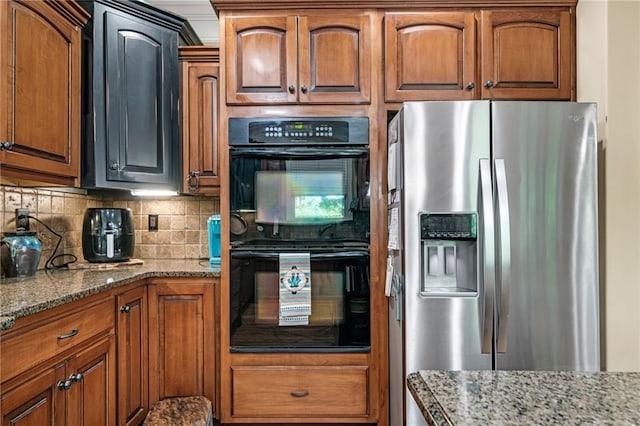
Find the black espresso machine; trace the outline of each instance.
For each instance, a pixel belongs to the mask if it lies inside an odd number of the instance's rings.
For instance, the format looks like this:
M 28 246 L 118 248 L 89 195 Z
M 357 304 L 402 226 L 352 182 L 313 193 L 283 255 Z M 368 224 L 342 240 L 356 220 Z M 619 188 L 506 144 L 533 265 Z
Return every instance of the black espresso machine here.
M 129 260 L 133 255 L 135 243 L 133 219 L 131 210 L 126 208 L 90 208 L 85 211 L 83 223 L 82 244 L 84 259 L 89 262 L 117 262 Z

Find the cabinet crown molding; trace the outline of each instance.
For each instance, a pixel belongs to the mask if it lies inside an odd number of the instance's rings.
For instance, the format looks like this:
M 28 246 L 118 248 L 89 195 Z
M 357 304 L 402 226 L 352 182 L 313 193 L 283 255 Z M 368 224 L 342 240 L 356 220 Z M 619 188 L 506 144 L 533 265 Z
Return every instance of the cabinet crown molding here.
M 325 0 L 321 2 L 309 0 L 209 0 L 217 14 L 224 10 L 248 10 L 299 9 L 304 8 L 313 9 L 362 8 L 385 9 L 402 10 L 418 8 L 438 8 L 442 7 L 453 8 L 472 8 L 507 7 L 547 7 L 551 6 L 576 7 L 578 0 L 495 0 L 491 1 L 477 0 L 404 0 L 400 1 L 388 0 L 355 0 L 348 2 L 340 0 Z

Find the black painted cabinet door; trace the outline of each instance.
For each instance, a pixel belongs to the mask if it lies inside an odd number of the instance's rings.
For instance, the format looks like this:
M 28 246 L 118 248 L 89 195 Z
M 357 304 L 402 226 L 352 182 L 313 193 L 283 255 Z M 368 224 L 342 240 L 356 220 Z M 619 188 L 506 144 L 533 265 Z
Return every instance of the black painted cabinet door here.
M 91 141 L 85 141 L 83 167 L 83 186 L 103 188 L 179 190 L 181 163 L 178 100 L 179 86 L 178 31 L 160 24 L 158 20 L 148 20 L 133 14 L 134 10 L 124 10 L 108 7 L 105 3 L 121 6 L 117 2 L 102 1 L 89 4 L 93 12 L 92 57 L 93 131 L 93 146 L 89 146 Z
M 107 179 L 116 181 L 170 184 L 172 179 L 172 161 L 177 160 L 177 153 L 171 148 L 177 145 L 177 135 L 173 135 L 174 127 L 172 122 L 176 95 L 175 90 L 178 86 L 177 69 L 172 69 L 173 61 L 167 59 L 177 56 L 177 35 L 173 32 L 107 12 L 105 16 L 106 27 L 105 54 L 107 121 Z

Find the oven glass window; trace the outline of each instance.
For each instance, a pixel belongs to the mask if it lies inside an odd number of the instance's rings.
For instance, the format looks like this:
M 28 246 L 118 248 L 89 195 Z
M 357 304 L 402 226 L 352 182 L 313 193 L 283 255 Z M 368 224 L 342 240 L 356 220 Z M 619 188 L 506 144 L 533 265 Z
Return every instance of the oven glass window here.
M 311 154 L 309 159 L 292 159 L 283 154 L 267 157 L 231 154 L 231 184 L 230 188 L 231 212 L 242 216 L 243 221 L 247 223 L 247 232 L 244 236 L 232 235 L 232 241 L 277 238 L 300 239 L 329 238 L 333 236 L 365 242 L 369 241 L 369 167 L 368 153 L 336 158 L 325 158 Z
M 279 309 L 282 302 L 279 292 L 279 262 L 277 252 L 270 256 L 254 256 L 250 253 L 240 253 L 232 252 L 230 290 L 231 350 L 235 352 L 276 352 L 289 351 L 368 352 L 370 343 L 369 316 L 369 278 L 368 273 L 369 257 L 366 253 L 356 257 L 341 257 L 339 253 L 333 257 L 317 259 L 311 256 L 311 312 L 306 325 L 279 325 Z

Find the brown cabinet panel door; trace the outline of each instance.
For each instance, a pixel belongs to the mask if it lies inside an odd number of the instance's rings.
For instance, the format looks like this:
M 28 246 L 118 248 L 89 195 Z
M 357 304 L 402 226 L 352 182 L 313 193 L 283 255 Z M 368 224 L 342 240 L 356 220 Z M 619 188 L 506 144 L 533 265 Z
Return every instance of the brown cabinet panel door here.
M 79 146 L 80 118 L 80 30 L 52 9 L 44 2 L 3 1 L 0 5 L 1 56 L 0 63 L 2 78 L 0 84 L 1 101 L 0 139 L 14 144 L 10 150 L 0 151 L 0 163 L 29 171 L 48 174 L 63 178 L 77 179 L 80 171 Z
M 231 17 L 227 19 L 225 29 L 227 85 L 227 104 L 278 103 L 297 102 L 297 36 L 295 16 L 257 16 L 255 17 Z
M 503 99 L 547 99 L 570 100 L 572 91 L 572 74 L 573 50 L 571 46 L 572 21 L 570 11 L 566 9 L 535 9 L 531 10 L 508 10 L 482 11 L 482 98 Z
M 118 310 L 116 314 L 117 323 L 118 379 L 118 425 L 136 425 L 141 423 L 145 416 L 148 408 L 148 379 L 147 310 L 146 285 L 140 286 L 117 296 L 117 304 Z
M 58 382 L 65 380 L 65 371 L 64 364 L 60 364 L 39 374 L 7 392 L 4 392 L 0 398 L 0 411 L 2 419 L 2 426 L 32 426 L 63 425 L 66 421 L 65 405 L 66 397 L 66 392 L 57 388 Z
M 368 15 L 358 15 L 354 16 L 299 16 L 299 55 L 298 59 L 300 76 L 299 98 L 300 102 L 325 103 L 370 103 L 371 72 L 370 19 Z
M 386 101 L 474 99 L 478 92 L 476 78 L 476 15 L 472 12 L 430 12 L 426 13 L 386 13 L 385 18 L 385 66 L 386 72 L 385 91 Z
M 71 424 L 90 426 L 109 426 L 115 424 L 116 408 L 114 336 L 108 336 L 97 343 L 80 352 L 69 361 L 67 369 L 68 379 L 74 382 L 69 390 L 68 413 Z
M 194 283 L 187 280 L 177 280 L 172 282 L 150 284 L 148 288 L 149 300 L 149 372 L 149 393 L 150 403 L 169 397 L 195 395 L 204 395 L 214 403 L 215 374 L 214 283 Z
M 192 64 L 187 67 L 188 91 L 188 103 L 185 107 L 187 115 L 183 125 L 187 126 L 188 138 L 184 142 L 186 150 L 184 156 L 188 163 L 185 168 L 186 178 L 186 191 L 195 194 L 204 194 L 219 193 L 219 175 L 217 135 L 218 131 L 218 100 L 219 94 L 218 83 L 219 69 L 218 65 L 200 64 Z

